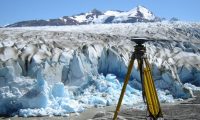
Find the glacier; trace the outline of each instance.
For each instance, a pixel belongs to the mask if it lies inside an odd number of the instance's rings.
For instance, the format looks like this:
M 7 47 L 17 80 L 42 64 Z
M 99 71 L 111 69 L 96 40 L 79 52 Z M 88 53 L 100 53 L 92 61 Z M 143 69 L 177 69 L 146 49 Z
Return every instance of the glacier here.
M 146 37 L 154 39 L 156 41 L 144 43 L 147 49 L 147 58 L 151 64 L 153 76 L 158 93 L 159 98 L 161 102 L 175 102 L 176 99 L 185 99 L 193 97 L 193 91 L 200 90 L 200 58 L 199 54 L 200 42 L 200 23 L 173 22 L 154 22 L 156 23 L 112 24 L 82 25 L 80 26 L 60 26 L 54 27 L 50 26 L 42 27 L 0 28 L 0 115 L 17 115 L 26 117 L 31 116 L 61 115 L 66 117 L 70 113 L 77 112 L 81 112 L 89 107 L 98 107 L 116 105 L 122 86 L 124 77 L 126 73 L 128 64 L 131 54 L 134 50 L 135 43 L 130 41 L 130 37 Z M 137 108 L 137 104 L 143 104 L 141 89 L 141 85 L 137 63 L 135 63 L 123 102 L 124 105 L 130 105 Z M 164 41 L 157 41 L 159 39 Z

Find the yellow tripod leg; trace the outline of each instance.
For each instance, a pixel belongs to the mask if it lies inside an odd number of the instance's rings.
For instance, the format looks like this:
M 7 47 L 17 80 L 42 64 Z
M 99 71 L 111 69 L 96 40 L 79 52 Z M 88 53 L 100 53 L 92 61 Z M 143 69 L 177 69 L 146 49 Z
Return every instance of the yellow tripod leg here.
M 160 104 L 158 98 L 156 89 L 154 83 L 151 72 L 150 65 L 146 58 L 144 59 L 146 66 L 144 69 L 144 88 L 146 100 L 149 114 L 151 115 L 149 116 L 154 118 L 152 119 L 157 119 L 158 117 L 162 117 L 162 114 Z
M 117 118 L 118 113 L 120 109 L 124 94 L 126 90 L 126 87 L 130 78 L 131 73 L 134 62 L 134 58 L 131 58 L 131 60 L 129 64 L 128 69 L 126 76 L 124 80 L 124 84 L 122 89 L 121 92 L 120 96 L 116 109 L 113 119 L 114 120 L 118 119 Z

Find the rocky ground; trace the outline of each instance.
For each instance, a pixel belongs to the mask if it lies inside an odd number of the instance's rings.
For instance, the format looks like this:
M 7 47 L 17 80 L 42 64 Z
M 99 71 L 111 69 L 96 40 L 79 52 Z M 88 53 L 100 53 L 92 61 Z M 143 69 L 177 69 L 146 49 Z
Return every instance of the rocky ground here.
M 162 110 L 164 115 L 164 119 L 167 120 L 200 120 L 200 92 L 195 92 L 195 98 L 189 99 L 179 103 L 178 102 L 174 104 L 162 104 Z M 13 117 L 9 118 L 5 117 L 1 117 L 0 120 L 48 120 L 46 119 L 51 120 L 112 120 L 113 115 L 115 108 L 114 106 L 109 106 L 111 107 L 101 108 L 93 108 L 89 109 L 84 112 L 79 114 L 80 115 L 74 114 L 69 115 L 69 117 L 30 117 L 26 118 L 18 117 Z M 139 110 L 128 108 L 124 106 L 123 106 L 118 116 L 119 120 L 141 120 L 145 119 L 146 111 Z

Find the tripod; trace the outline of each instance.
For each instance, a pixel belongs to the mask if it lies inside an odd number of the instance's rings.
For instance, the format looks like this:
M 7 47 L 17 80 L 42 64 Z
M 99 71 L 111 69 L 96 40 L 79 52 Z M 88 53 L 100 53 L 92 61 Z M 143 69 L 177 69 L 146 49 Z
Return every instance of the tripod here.
M 162 118 L 162 113 L 156 90 L 152 76 L 149 62 L 145 56 L 146 50 L 145 46 L 143 44 L 144 42 L 149 41 L 149 40 L 141 38 L 137 38 L 135 39 L 131 39 L 131 41 L 134 41 L 137 45 L 135 46 L 135 50 L 132 55 L 131 58 L 126 76 L 124 80 L 124 84 L 122 88 L 120 96 L 116 109 L 113 120 L 116 120 L 117 118 L 118 113 L 120 109 L 123 98 L 126 88 L 127 85 L 130 78 L 131 73 L 134 62 L 134 60 L 137 60 L 138 66 L 140 73 L 141 82 L 142 86 L 142 94 L 144 102 L 147 104 L 147 119 L 151 119 L 155 120 L 159 118 Z

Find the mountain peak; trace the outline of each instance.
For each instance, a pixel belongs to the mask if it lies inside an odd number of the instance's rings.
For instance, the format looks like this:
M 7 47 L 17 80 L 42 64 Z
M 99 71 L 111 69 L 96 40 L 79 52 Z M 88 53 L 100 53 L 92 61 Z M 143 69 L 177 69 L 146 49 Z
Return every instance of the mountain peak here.
M 94 8 L 91 12 L 92 14 L 97 16 L 102 15 L 104 14 L 99 10 L 95 9 Z
M 141 5 L 136 6 L 137 9 L 147 9 L 147 8 Z
M 155 19 L 155 15 L 148 9 L 146 7 L 139 5 L 138 6 L 134 8 L 129 11 L 130 15 L 130 16 L 134 16 L 146 19 L 151 20 Z

